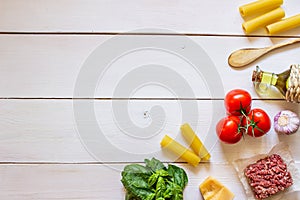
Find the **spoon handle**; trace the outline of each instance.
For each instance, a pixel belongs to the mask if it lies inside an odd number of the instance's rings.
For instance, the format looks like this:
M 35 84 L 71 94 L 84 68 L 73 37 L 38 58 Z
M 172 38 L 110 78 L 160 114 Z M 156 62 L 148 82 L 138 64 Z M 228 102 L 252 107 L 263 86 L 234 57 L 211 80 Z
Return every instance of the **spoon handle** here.
M 249 64 L 266 54 L 273 50 L 289 45 L 300 42 L 300 38 L 296 38 L 298 39 L 291 40 L 287 42 L 277 44 L 272 46 L 261 48 L 249 48 L 237 50 L 232 53 L 228 58 L 228 64 L 233 67 L 237 68 L 245 66 Z
M 290 45 L 296 43 L 300 42 L 300 38 L 296 38 L 298 39 L 290 40 L 291 41 L 281 43 L 271 46 L 269 51 L 271 51 L 278 48 Z

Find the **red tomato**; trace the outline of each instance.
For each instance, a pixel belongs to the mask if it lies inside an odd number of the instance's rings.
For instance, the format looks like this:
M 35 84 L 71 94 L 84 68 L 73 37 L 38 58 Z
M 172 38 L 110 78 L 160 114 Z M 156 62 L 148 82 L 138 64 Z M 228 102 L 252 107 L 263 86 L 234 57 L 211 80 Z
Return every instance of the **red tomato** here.
M 216 132 L 220 140 L 224 142 L 229 144 L 233 144 L 238 142 L 240 141 L 242 137 L 242 133 L 239 130 L 240 118 L 236 116 L 227 116 L 219 121 L 216 127 Z
M 241 89 L 237 89 L 229 91 L 225 97 L 225 101 L 224 102 L 227 113 L 232 115 L 239 116 L 243 114 L 241 113 L 247 114 L 250 112 L 251 108 L 251 104 L 252 100 L 250 95 L 247 91 Z
M 256 109 L 251 110 L 249 114 L 245 117 L 242 119 L 242 126 L 246 127 L 247 131 L 246 129 L 247 134 L 253 137 L 259 137 L 264 135 L 270 130 L 271 126 L 271 121 L 267 113 L 261 109 L 256 108 Z M 248 129 L 247 127 L 248 125 Z

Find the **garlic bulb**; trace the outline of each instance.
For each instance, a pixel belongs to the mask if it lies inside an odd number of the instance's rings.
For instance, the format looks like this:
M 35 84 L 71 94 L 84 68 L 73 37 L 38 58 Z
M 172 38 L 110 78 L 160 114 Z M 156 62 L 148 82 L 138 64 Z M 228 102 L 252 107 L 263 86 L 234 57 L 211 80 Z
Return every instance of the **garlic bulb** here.
M 276 132 L 285 134 L 289 135 L 294 133 L 298 130 L 300 123 L 299 117 L 294 112 L 287 110 L 286 110 L 279 112 L 274 118 L 274 128 Z

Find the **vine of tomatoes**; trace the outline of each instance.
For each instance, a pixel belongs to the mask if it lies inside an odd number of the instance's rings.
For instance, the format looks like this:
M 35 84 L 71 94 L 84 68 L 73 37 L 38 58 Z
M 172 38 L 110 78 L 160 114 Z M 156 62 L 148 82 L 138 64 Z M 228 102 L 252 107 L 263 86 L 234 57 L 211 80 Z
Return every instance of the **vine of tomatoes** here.
M 224 102 L 225 108 L 228 115 L 220 120 L 217 124 L 216 128 L 216 132 L 218 136 L 221 141 L 230 144 L 234 144 L 240 141 L 244 134 L 247 134 L 253 137 L 260 137 L 266 134 L 270 130 L 271 126 L 271 121 L 268 115 L 263 109 L 257 108 L 251 109 L 252 104 L 252 100 L 251 96 L 247 91 L 240 89 L 234 89 L 227 93 L 225 97 Z

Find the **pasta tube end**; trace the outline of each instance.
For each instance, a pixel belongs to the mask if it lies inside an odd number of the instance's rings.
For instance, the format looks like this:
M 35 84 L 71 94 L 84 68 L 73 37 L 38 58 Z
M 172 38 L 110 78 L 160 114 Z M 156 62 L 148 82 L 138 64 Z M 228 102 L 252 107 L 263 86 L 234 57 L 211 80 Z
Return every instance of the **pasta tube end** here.
M 243 9 L 243 7 L 239 7 L 239 11 L 241 16 L 244 17 L 245 17 L 244 7 Z

